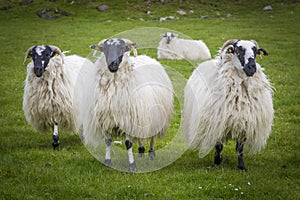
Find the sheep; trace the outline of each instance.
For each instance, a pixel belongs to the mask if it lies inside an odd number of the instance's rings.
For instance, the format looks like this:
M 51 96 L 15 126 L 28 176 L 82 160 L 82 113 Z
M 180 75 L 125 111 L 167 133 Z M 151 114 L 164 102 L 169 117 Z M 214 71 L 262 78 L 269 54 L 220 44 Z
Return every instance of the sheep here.
M 129 172 L 136 172 L 136 166 L 132 150 L 133 139 L 137 139 L 139 143 L 139 155 L 143 157 L 145 149 L 141 141 L 150 137 L 150 148 L 148 156 L 152 160 L 155 156 L 154 141 L 155 136 L 161 137 L 165 135 L 173 112 L 173 89 L 172 84 L 166 72 L 159 62 L 145 55 L 136 56 L 136 50 L 137 44 L 127 39 L 111 38 L 113 39 L 105 39 L 99 42 L 98 46 L 92 44 L 91 48 L 98 51 L 103 52 L 95 63 L 97 69 L 93 72 L 94 76 L 86 85 L 86 91 L 87 100 L 81 109 L 83 112 L 81 113 L 83 121 L 83 136 L 85 145 L 91 145 L 97 147 L 101 141 L 105 141 L 106 145 L 106 153 L 104 163 L 107 167 L 111 167 L 111 158 L 110 153 L 111 149 L 112 137 L 121 134 L 126 136 L 125 144 L 127 149 L 129 161 Z M 130 56 L 130 52 L 134 52 L 135 56 Z
M 174 33 L 170 32 L 165 32 L 167 33 L 159 35 L 162 37 L 162 38 L 159 44 L 157 52 L 157 57 L 160 59 L 172 59 L 179 60 L 183 59 L 194 60 L 206 60 L 211 58 L 211 55 L 209 50 L 205 43 L 201 40 L 193 40 L 177 38 L 178 35 Z
M 78 132 L 80 127 L 79 110 L 79 105 L 82 97 L 80 88 L 88 68 L 94 65 L 89 60 L 76 55 L 65 56 L 58 47 L 49 45 L 50 46 L 32 46 L 27 50 L 24 61 L 25 66 L 27 58 L 32 58 L 32 60 L 27 66 L 27 73 L 25 83 L 23 99 L 23 109 L 26 119 L 31 126 L 38 131 L 45 132 L 53 127 L 52 145 L 54 150 L 58 147 L 60 143 L 58 133 L 58 126 L 67 131 Z M 57 54 L 60 56 L 55 56 Z
M 256 55 L 268 55 L 267 51 L 262 48 L 259 48 L 257 42 L 253 40 L 239 40 L 234 39 L 226 41 L 215 59 L 199 64 L 190 77 L 185 88 L 184 95 L 184 105 L 183 132 L 189 144 L 191 149 L 199 150 L 199 157 L 205 157 L 214 146 L 215 152 L 214 159 L 214 163 L 218 165 L 222 162 L 221 152 L 223 148 L 223 143 L 229 140 L 236 140 L 236 150 L 238 154 L 238 169 L 246 170 L 243 158 L 243 149 L 247 150 L 250 154 L 259 153 L 265 145 L 270 134 L 274 113 L 272 99 L 272 86 L 263 71 L 263 68 L 255 61 Z

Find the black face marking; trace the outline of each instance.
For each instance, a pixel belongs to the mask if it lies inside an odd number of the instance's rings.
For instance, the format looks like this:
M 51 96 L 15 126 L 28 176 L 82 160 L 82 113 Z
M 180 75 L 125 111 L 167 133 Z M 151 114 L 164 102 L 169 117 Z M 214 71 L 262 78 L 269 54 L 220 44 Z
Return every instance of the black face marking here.
M 238 58 L 240 61 L 242 66 L 244 66 L 245 62 L 245 49 L 241 46 L 236 46 L 235 48 L 235 52 L 238 57 Z
M 240 63 L 241 67 L 247 76 L 253 76 L 253 75 L 256 71 L 256 65 L 255 58 L 258 51 L 257 48 L 253 42 L 247 41 L 238 41 L 233 45 L 234 47 L 234 53 L 237 57 Z
M 49 46 L 37 46 L 33 48 L 32 51 L 30 55 L 32 58 L 34 65 L 34 73 L 35 73 L 37 77 L 41 77 L 43 73 L 44 73 L 49 62 L 51 57 L 53 57 L 55 54 Z

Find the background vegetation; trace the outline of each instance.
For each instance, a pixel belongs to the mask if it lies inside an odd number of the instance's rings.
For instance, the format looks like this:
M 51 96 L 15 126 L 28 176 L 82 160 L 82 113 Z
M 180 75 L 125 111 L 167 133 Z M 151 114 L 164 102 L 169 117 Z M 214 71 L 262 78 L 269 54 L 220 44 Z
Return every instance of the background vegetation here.
M 66 0 L 62 1 L 46 0 L 34 1 L 27 5 L 20 5 L 21 1 L 13 0 L 1 0 L 0 5 L 0 83 L 0 199 L 185 199 L 300 199 L 300 145 L 299 126 L 300 122 L 299 55 L 300 6 L 298 0 L 286 0 L 256 1 L 236 0 L 232 1 L 218 0 L 207 1 L 201 0 L 176 0 L 154 1 L 122 0 L 110 1 Z M 213 153 L 202 159 L 198 158 L 197 152 L 188 151 L 174 163 L 158 171 L 141 174 L 131 174 L 106 168 L 91 155 L 82 144 L 78 136 L 60 132 L 61 146 L 59 151 L 53 151 L 51 147 L 51 134 L 41 134 L 32 129 L 25 120 L 22 109 L 22 98 L 26 69 L 22 64 L 26 50 L 33 45 L 56 45 L 75 54 L 86 56 L 90 54 L 89 45 L 124 31 L 142 27 L 158 27 L 172 29 L 185 34 L 195 39 L 201 39 L 206 42 L 213 56 L 226 40 L 231 38 L 254 39 L 270 53 L 260 62 L 275 88 L 274 99 L 275 116 L 272 134 L 265 149 L 259 155 L 253 156 L 245 155 L 245 161 L 248 172 L 243 172 L 236 169 L 237 161 L 233 143 L 227 144 L 224 151 L 225 162 L 219 166 L 213 166 Z M 63 16 L 52 20 L 40 19 L 36 13 L 47 7 L 56 8 L 69 12 L 72 16 Z M 188 79 L 194 68 L 185 68 L 184 62 L 173 62 L 172 66 Z M 179 20 L 159 22 L 159 17 L 174 16 Z M 95 8 L 104 4 L 110 7 L 101 13 Z M 265 5 L 271 5 L 273 9 L 269 11 L 262 11 Z M 183 16 L 177 13 L 180 8 L 188 13 Z M 180 116 L 176 116 L 174 123 L 180 123 Z M 149 52 L 149 55 L 155 57 L 155 53 Z

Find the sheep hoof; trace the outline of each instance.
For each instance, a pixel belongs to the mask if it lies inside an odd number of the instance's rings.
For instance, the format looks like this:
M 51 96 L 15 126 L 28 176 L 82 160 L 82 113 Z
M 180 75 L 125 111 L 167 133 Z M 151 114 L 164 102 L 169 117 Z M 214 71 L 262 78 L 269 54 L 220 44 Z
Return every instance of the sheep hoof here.
M 129 163 L 129 172 L 134 173 L 137 171 L 136 165 L 134 161 L 133 163 Z
M 219 165 L 221 164 L 222 160 L 222 156 L 221 155 L 219 156 L 215 156 L 214 159 L 214 164 Z
M 105 159 L 104 164 L 106 167 L 110 167 L 111 163 L 111 159 Z
M 247 171 L 244 165 L 238 165 L 238 167 L 237 165 L 238 169 L 245 171 Z
M 138 149 L 139 153 L 139 157 L 144 157 L 145 148 L 143 147 L 139 147 Z
M 53 150 L 55 150 L 59 145 L 60 144 L 59 137 L 58 135 L 53 135 L 52 144 Z
M 154 160 L 154 159 L 156 156 L 156 154 L 154 150 L 149 150 L 149 152 L 148 156 L 150 160 Z

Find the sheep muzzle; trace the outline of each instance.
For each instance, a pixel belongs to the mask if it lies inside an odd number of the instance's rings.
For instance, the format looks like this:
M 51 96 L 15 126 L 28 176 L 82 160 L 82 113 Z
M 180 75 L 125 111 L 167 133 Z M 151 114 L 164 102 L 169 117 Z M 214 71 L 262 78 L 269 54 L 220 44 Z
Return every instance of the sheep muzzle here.
M 108 66 L 108 70 L 109 68 L 110 72 L 114 73 L 118 70 L 119 66 L 122 61 L 123 55 L 120 56 L 116 59 L 113 61 L 108 61 L 107 59 Z
M 243 70 L 246 74 L 248 76 L 253 76 L 256 71 L 256 64 L 254 59 L 253 58 L 249 58 L 248 61 L 248 63 L 244 66 Z
M 35 66 L 34 68 L 34 72 L 37 77 L 41 77 L 45 71 L 45 69 L 41 66 Z

